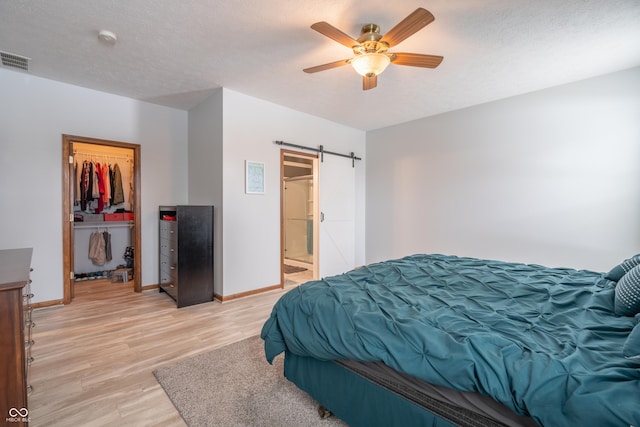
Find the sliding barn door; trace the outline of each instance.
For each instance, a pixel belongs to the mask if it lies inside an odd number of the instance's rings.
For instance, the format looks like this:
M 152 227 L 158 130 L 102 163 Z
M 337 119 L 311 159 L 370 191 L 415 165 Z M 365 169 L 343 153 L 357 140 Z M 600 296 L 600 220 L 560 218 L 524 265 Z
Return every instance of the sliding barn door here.
M 324 277 L 342 273 L 354 268 L 355 264 L 355 170 L 351 164 L 351 160 L 345 158 L 324 154 L 324 162 L 319 162 L 320 188 L 320 209 L 321 213 L 320 232 L 320 276 Z

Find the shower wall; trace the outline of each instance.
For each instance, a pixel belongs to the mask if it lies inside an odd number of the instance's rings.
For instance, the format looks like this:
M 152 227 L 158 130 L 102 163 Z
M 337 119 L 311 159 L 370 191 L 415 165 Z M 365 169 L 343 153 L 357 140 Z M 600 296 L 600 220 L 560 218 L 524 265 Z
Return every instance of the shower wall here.
M 297 177 L 285 179 L 285 259 L 289 259 L 306 263 L 313 263 L 313 202 L 312 177 Z

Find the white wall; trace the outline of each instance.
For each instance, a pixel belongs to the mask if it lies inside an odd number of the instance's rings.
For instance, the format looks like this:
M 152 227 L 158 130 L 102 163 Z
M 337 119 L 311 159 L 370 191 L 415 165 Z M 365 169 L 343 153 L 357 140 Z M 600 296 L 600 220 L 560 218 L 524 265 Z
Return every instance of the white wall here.
M 538 263 L 553 266 L 565 266 L 605 271 L 640 249 L 640 67 L 625 71 L 373 131 L 367 134 L 367 261 L 371 262 L 416 253 L 440 253 Z
M 0 248 L 33 247 L 35 302 L 58 300 L 63 298 L 61 215 L 61 137 L 63 133 L 142 144 L 142 285 L 157 284 L 157 206 L 162 204 L 203 203 L 225 206 L 221 258 L 219 292 L 230 295 L 279 284 L 279 149 L 274 139 L 337 151 L 354 151 L 366 159 L 356 164 L 356 264 L 365 263 L 365 199 L 367 217 L 366 262 L 370 262 L 417 252 L 437 252 L 605 270 L 623 258 L 640 251 L 640 168 L 636 167 L 640 152 L 640 70 L 638 68 L 371 132 L 365 133 L 225 89 L 188 114 L 182 111 L 0 69 L 0 88 L 4 96 L 0 108 Z M 244 160 L 263 161 L 266 165 L 267 191 L 264 196 L 244 195 Z M 200 152 L 213 154 L 211 166 L 222 167 L 223 184 L 218 173 L 204 172 Z M 220 132 L 220 122 L 204 126 L 198 117 L 217 118 L 223 123 L 222 138 L 206 134 Z M 214 156 L 223 151 L 224 165 Z M 210 192 L 203 177 L 212 179 Z
M 223 131 L 223 90 L 219 89 L 202 103 L 189 111 L 189 184 L 188 203 L 196 205 L 214 205 L 214 293 L 222 296 L 223 267 L 222 258 L 223 232 L 222 228 L 223 220 Z
M 33 286 L 36 302 L 63 299 L 62 258 L 62 177 L 61 167 L 62 133 L 141 144 L 142 238 L 142 285 L 158 284 L 157 256 L 158 252 L 157 206 L 168 203 L 187 203 L 187 112 L 159 106 L 11 71 L 0 69 L 0 91 L 2 95 L 0 106 L 0 234 L 0 248 L 33 247 Z
M 3 92 L 3 101 L 0 105 L 0 141 L 2 152 L 0 159 L 0 204 L 3 219 L 0 223 L 0 248 L 33 247 L 35 302 L 63 299 L 61 213 L 61 159 L 62 133 L 141 144 L 142 228 L 142 286 L 158 284 L 158 252 L 157 209 L 160 204 L 215 204 L 216 215 L 216 294 L 231 295 L 279 284 L 279 147 L 272 141 L 282 139 L 316 147 L 323 143 L 327 149 L 351 151 L 364 154 L 365 133 L 228 90 L 221 90 L 189 112 L 159 106 L 11 71 L 0 70 L 0 88 Z M 267 192 L 264 196 L 244 195 L 244 163 L 246 159 L 266 162 Z M 364 162 L 359 162 L 356 174 L 357 198 L 356 262 L 364 263 Z M 228 205 L 225 215 L 228 219 L 222 227 L 223 205 Z M 224 148 L 221 136 L 224 122 Z
M 280 147 L 273 142 L 279 140 L 311 147 L 317 147 L 322 144 L 327 150 L 339 152 L 354 152 L 364 155 L 365 132 L 354 129 L 229 90 L 223 89 L 224 176 L 223 201 L 224 210 L 223 275 L 224 296 L 280 284 L 280 187 Z M 356 263 L 364 262 L 364 195 L 365 161 L 358 162 L 355 181 L 357 198 L 356 219 Z M 245 160 L 257 161 L 265 163 L 266 186 L 264 195 L 245 194 Z M 345 167 L 351 168 L 349 161 L 345 158 Z

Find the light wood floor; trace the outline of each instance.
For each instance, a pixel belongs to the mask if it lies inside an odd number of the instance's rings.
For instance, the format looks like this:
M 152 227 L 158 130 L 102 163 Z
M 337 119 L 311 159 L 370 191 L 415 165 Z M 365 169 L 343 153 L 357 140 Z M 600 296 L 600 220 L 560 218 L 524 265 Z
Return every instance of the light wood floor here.
M 31 383 L 34 389 L 29 398 L 31 426 L 186 426 L 151 372 L 155 368 L 259 334 L 263 323 L 268 317 L 275 302 L 290 286 L 283 291 L 274 291 L 223 303 L 213 302 L 177 309 L 173 300 L 155 290 L 136 294 L 132 289 L 132 284 L 113 284 L 105 280 L 77 282 L 75 299 L 70 305 L 35 310 L 33 314 L 35 344 L 32 349 L 34 360 L 31 370 Z

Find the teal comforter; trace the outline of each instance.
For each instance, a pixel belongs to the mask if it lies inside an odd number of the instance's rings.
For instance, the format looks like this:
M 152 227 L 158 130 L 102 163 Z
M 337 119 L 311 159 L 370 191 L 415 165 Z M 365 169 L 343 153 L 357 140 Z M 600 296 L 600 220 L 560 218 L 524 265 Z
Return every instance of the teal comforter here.
M 374 264 L 340 275 L 306 283 L 284 295 L 277 303 L 262 330 L 267 360 L 271 360 L 286 349 L 296 354 L 325 360 L 348 359 L 362 361 L 381 361 L 393 368 L 435 384 L 465 391 L 475 391 L 491 396 L 520 414 L 529 415 L 542 426 L 640 426 L 640 360 L 623 358 L 622 347 L 635 322 L 634 318 L 616 316 L 613 312 L 614 283 L 603 278 L 603 273 L 440 255 L 414 255 L 400 259 Z

